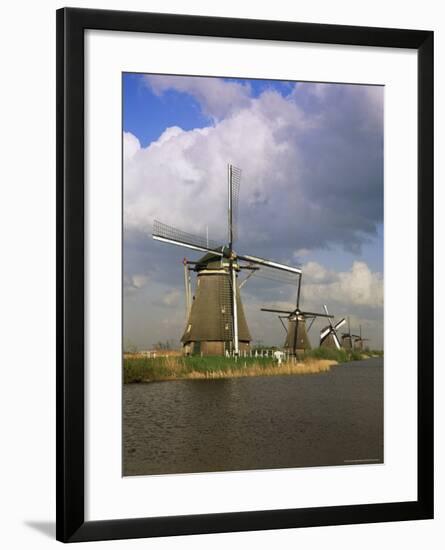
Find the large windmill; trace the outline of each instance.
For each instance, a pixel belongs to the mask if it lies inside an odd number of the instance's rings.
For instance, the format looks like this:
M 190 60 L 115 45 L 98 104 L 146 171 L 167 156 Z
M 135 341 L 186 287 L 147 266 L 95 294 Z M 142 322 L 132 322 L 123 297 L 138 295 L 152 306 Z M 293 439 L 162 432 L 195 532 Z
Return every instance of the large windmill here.
M 297 291 L 296 304 L 295 308 L 290 309 L 274 308 L 261 308 L 261 311 L 270 312 L 279 314 L 279 318 L 282 323 L 283 318 L 288 318 L 288 324 L 284 348 L 288 350 L 294 355 L 303 352 L 307 349 L 311 349 L 306 327 L 306 319 L 311 319 L 311 326 L 316 317 L 322 317 L 333 318 L 326 312 L 325 314 L 300 310 L 300 301 L 302 274 L 299 274 Z
M 323 328 L 320 332 L 320 347 L 324 347 L 341 349 L 342 346 L 339 339 L 337 334 L 337 330 L 343 326 L 346 322 L 346 318 L 343 318 L 334 324 L 329 317 L 329 325 Z M 322 305 L 327 315 L 329 314 L 328 310 L 326 305 Z
M 241 269 L 251 270 L 257 268 L 284 273 L 295 278 L 301 275 L 301 269 L 246 254 L 242 255 L 235 252 L 233 245 L 237 237 L 237 215 L 241 176 L 241 170 L 228 164 L 228 243 L 223 245 L 211 241 L 206 237 L 196 236 L 155 220 L 153 227 L 153 239 L 205 253 L 203 257 L 194 262 L 185 261 L 184 270 L 186 291 L 187 319 L 185 330 L 181 339 L 185 353 L 212 355 L 224 354 L 228 352 L 234 355 L 249 348 L 251 338 L 243 310 L 237 277 Z M 191 290 L 189 265 L 193 265 L 193 269 L 197 274 L 196 289 L 193 298 Z

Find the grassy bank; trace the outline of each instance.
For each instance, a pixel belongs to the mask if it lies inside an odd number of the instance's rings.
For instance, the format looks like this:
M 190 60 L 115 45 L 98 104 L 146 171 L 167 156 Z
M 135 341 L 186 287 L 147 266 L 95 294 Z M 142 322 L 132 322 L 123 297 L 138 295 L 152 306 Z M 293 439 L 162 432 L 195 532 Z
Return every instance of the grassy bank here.
M 147 382 L 159 380 L 231 378 L 235 377 L 310 374 L 328 371 L 333 365 L 353 360 L 359 360 L 370 356 L 360 352 L 348 352 L 344 350 L 333 350 L 322 348 L 318 348 L 307 352 L 296 362 L 285 362 L 280 365 L 269 358 L 252 357 L 240 358 L 236 361 L 232 358 L 221 357 L 177 356 L 172 356 L 152 358 L 131 356 L 124 358 L 124 383 L 130 383 Z
M 308 351 L 304 354 L 303 359 L 330 359 L 334 360 L 338 363 L 343 363 L 353 361 L 357 361 L 373 357 L 378 357 L 383 356 L 383 351 L 376 351 L 368 350 L 364 351 L 354 350 L 324 348 L 320 347 Z

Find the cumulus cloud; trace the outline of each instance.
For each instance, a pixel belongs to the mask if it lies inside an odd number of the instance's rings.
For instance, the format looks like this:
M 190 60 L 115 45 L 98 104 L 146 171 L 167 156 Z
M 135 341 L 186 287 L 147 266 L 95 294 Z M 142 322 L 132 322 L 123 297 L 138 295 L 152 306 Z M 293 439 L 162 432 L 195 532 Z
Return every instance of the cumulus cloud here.
M 227 233 L 227 163 L 233 163 L 242 169 L 237 250 L 289 263 L 304 262 L 303 297 L 307 306 L 320 308 L 323 303 L 333 303 L 338 311 L 373 324 L 376 335 L 383 301 L 383 275 L 371 271 L 367 263 L 360 261 L 353 262 L 350 270 L 339 272 L 310 260 L 314 251 L 332 247 L 359 254 L 363 244 L 376 235 L 378 225 L 383 221 L 383 89 L 378 87 L 327 85 L 298 83 L 286 97 L 271 88 L 253 98 L 248 84 L 211 79 L 187 77 L 147 76 L 144 81 L 155 93 L 162 95 L 171 90 L 192 95 L 212 121 L 208 127 L 185 130 L 176 125 L 165 129 L 161 136 L 147 147 L 141 147 L 139 140 L 129 132 L 124 134 L 124 266 L 130 288 L 137 289 L 138 280 L 133 277 L 150 271 L 150 283 L 137 291 L 148 296 L 144 316 L 150 306 L 149 290 L 156 287 L 157 307 L 170 309 L 183 302 L 181 258 L 190 252 L 151 240 L 152 223 L 155 218 L 189 232 L 204 235 L 208 229 L 210 239 L 225 242 Z M 285 303 L 294 301 L 294 291 L 249 280 L 243 289 L 252 332 L 267 336 L 267 321 L 258 308 L 274 298 Z M 182 311 L 178 323 L 182 324 Z
M 139 141 L 138 138 L 129 132 L 124 132 L 123 137 L 123 158 L 125 166 L 140 149 L 141 145 Z
M 383 304 L 383 275 L 378 272 L 372 272 L 366 262 L 360 261 L 354 261 L 349 271 L 339 271 L 331 270 L 316 262 L 308 262 L 302 266 L 303 277 L 302 282 L 302 299 L 306 304 L 303 309 L 309 305 L 316 307 L 321 312 L 321 305 L 330 303 L 342 304 L 347 308 L 353 309 L 357 306 L 364 306 L 368 308 L 381 308 Z M 267 303 L 267 308 L 273 304 L 279 308 L 287 309 L 295 303 L 295 292 L 294 288 L 288 288 L 282 299 Z
M 169 90 L 173 90 L 189 94 L 195 98 L 200 104 L 202 109 L 205 114 L 215 120 L 219 120 L 240 109 L 248 107 L 250 103 L 250 98 L 251 88 L 249 84 L 230 81 L 217 78 L 158 75 L 145 75 L 144 78 L 145 83 L 155 94 L 160 95 Z
M 349 304 L 350 307 L 357 306 L 366 306 L 375 308 L 383 306 L 383 277 L 381 273 L 372 272 L 367 264 L 361 261 L 354 261 L 350 270 L 343 272 L 339 272 L 329 271 L 324 267 L 315 262 L 310 262 L 303 266 L 304 280 L 304 294 L 306 299 L 325 303 L 330 302 Z
M 383 278 L 380 273 L 372 271 L 365 262 L 355 261 L 347 271 L 335 271 L 314 261 L 303 265 L 303 280 L 300 304 L 301 310 L 323 312 L 323 304 L 327 305 L 330 313 L 338 320 L 343 317 L 349 317 L 352 331 L 358 333 L 360 325 L 363 331 L 363 336 L 370 339 L 370 345 L 380 349 L 383 345 Z M 280 344 L 284 339 L 283 329 L 276 313 L 260 312 L 262 307 L 268 307 L 291 311 L 295 306 L 297 288 L 288 286 L 278 287 L 274 295 L 269 286 L 259 287 L 254 275 L 243 289 L 243 301 L 250 329 L 255 340 L 262 340 L 271 344 Z M 317 318 L 309 334 L 312 345 L 318 346 L 320 330 L 326 325 L 326 319 Z
M 301 90 L 285 97 L 273 90 L 269 90 L 241 105 L 235 113 L 209 127 L 185 131 L 178 127 L 167 128 L 157 141 L 142 149 L 134 136 L 125 134 L 126 161 L 124 166 L 125 226 L 150 234 L 153 218 L 159 218 L 169 224 L 182 226 L 185 230 L 204 233 L 208 226 L 211 238 L 218 239 L 226 234 L 226 165 L 229 161 L 243 169 L 240 199 L 240 245 L 273 250 L 282 259 L 292 259 L 292 250 L 320 248 L 336 244 L 358 252 L 362 243 L 375 234 L 383 215 L 383 153 L 381 135 L 366 129 L 367 110 L 357 107 L 370 101 L 365 87 L 348 87 L 347 91 L 336 88 L 324 93 L 322 100 L 315 95 L 312 84 Z M 186 78 L 182 87 L 195 92 L 194 78 Z M 169 77 L 162 77 L 163 85 L 157 84 L 159 90 L 168 85 Z M 182 81 L 182 77 L 173 77 L 177 89 Z M 340 116 L 336 109 L 342 107 Z M 311 101 L 317 103 L 308 107 Z

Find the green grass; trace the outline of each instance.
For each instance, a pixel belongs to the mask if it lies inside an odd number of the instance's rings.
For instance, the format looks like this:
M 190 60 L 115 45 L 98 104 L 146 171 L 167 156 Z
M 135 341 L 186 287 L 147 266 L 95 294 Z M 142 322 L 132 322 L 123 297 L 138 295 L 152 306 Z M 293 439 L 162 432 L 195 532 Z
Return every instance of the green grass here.
M 303 359 L 313 358 L 314 359 L 329 359 L 337 361 L 339 363 L 343 363 L 349 361 L 349 355 L 347 351 L 343 349 L 337 350 L 339 349 L 320 347 L 310 350 L 306 351 L 303 356 Z
M 325 359 L 331 359 L 336 361 L 339 363 L 343 363 L 353 361 L 358 361 L 373 356 L 383 356 L 383 351 L 376 351 L 362 350 L 364 351 L 354 350 L 339 349 L 333 348 L 320 347 L 307 351 L 303 356 L 303 358 Z
M 245 369 L 255 375 L 270 374 L 272 368 L 278 370 L 278 363 L 269 358 L 263 357 L 241 357 L 237 360 L 220 356 L 209 356 L 205 357 L 195 356 L 170 356 L 168 357 L 146 358 L 142 357 L 124 358 L 123 373 L 124 383 L 135 383 L 148 381 L 198 377 L 204 375 L 209 377 L 226 372 L 231 373 Z M 307 352 L 298 359 L 302 363 L 320 360 L 330 360 L 340 363 L 363 359 L 362 352 L 341 350 L 325 348 L 316 348 Z
M 257 358 L 251 357 L 234 359 L 221 356 L 209 356 L 205 357 L 195 356 L 174 356 L 172 357 L 144 358 L 124 358 L 124 383 L 136 382 L 141 382 L 147 380 L 158 380 L 162 379 L 175 378 L 179 375 L 183 376 L 193 372 L 200 373 L 209 373 L 222 371 L 231 369 L 235 367 L 248 367 L 254 365 L 265 368 L 270 366 L 273 363 L 271 358 Z

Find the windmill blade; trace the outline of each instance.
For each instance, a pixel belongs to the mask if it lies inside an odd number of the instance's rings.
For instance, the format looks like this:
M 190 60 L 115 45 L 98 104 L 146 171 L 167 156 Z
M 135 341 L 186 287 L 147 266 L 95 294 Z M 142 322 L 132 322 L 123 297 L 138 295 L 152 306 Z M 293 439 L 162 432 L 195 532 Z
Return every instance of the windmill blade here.
M 326 337 L 331 333 L 331 326 L 328 326 L 321 330 L 320 335 L 320 339 L 322 343 Z
M 154 220 L 153 225 L 153 239 L 164 242 L 203 252 L 209 252 L 218 256 L 225 256 L 221 251 L 214 250 L 222 247 L 213 241 L 209 241 L 206 237 L 197 236 L 160 222 L 158 220 Z
M 343 318 L 335 324 L 334 329 L 337 330 L 343 326 L 346 322 L 346 320 L 347 319 Z
M 325 311 L 326 315 L 329 315 L 328 308 L 327 310 L 327 305 L 323 304 L 323 307 Z M 330 318 L 329 317 L 329 322 L 331 327 L 332 327 L 332 323 Z
M 335 331 L 336 330 L 332 331 L 332 335 L 336 346 L 339 351 L 341 349 L 341 345 L 337 335 Z
M 273 268 L 266 266 L 262 265 L 257 267 L 254 275 L 254 279 L 263 279 L 274 282 L 282 284 L 292 285 L 296 285 L 298 282 L 299 274 L 292 272 L 284 271 Z M 242 264 L 240 267 L 243 268 Z
M 288 331 L 288 330 L 284 322 L 283 323 L 283 318 L 280 316 L 278 316 L 279 319 L 287 335 Z M 285 318 L 287 318 L 286 316 Z
M 258 265 L 272 268 L 276 270 L 279 270 L 297 275 L 301 275 L 301 269 L 276 262 L 265 259 L 258 257 L 246 255 L 237 255 L 237 258 L 240 260 L 253 263 Z
M 228 165 L 228 238 L 230 248 L 232 244 L 237 238 L 238 236 L 238 207 L 241 178 L 241 169 L 238 168 L 232 165 Z
M 185 257 L 183 261 L 184 271 L 185 296 L 186 312 L 186 322 L 187 322 L 190 314 L 191 304 L 191 299 L 190 278 L 190 274 L 187 260 Z
M 299 319 L 298 314 L 295 319 L 295 329 L 293 341 L 293 355 L 296 356 L 298 333 L 298 329 Z
M 313 317 L 308 327 L 307 328 L 307 332 L 309 332 L 314 323 L 316 319 L 316 317 Z
M 246 277 L 238 284 L 240 290 L 243 286 L 244 286 L 248 279 L 254 275 L 255 273 L 255 271 L 250 271 Z
M 236 271 L 231 265 L 231 279 L 232 301 L 232 319 L 233 333 L 233 337 L 234 353 L 237 357 L 239 352 L 238 327 L 237 301 L 237 283 L 236 278 L 237 276 Z
M 305 316 L 310 316 L 328 318 L 333 318 L 333 315 L 328 315 L 320 313 L 310 312 L 304 311 L 300 311 L 301 314 Z
M 295 312 L 295 310 L 291 310 L 291 311 L 281 309 L 267 308 L 261 308 L 261 311 L 276 313 L 279 313 L 289 315 L 293 315 Z

